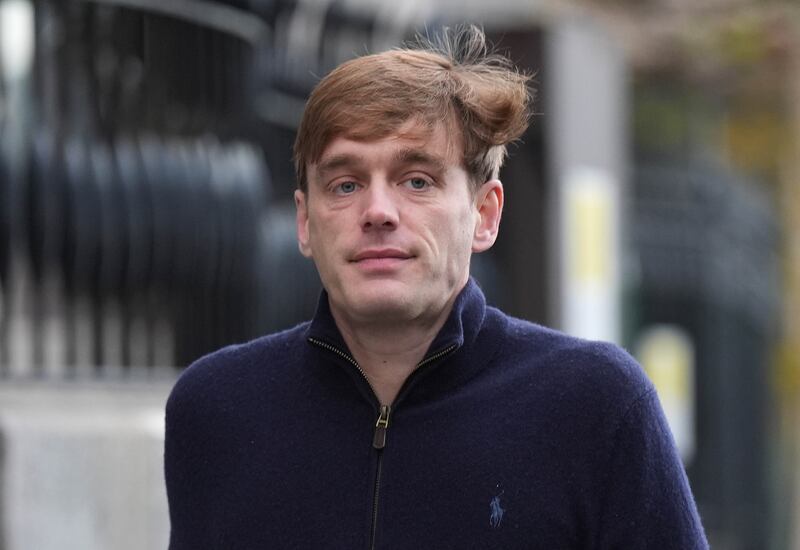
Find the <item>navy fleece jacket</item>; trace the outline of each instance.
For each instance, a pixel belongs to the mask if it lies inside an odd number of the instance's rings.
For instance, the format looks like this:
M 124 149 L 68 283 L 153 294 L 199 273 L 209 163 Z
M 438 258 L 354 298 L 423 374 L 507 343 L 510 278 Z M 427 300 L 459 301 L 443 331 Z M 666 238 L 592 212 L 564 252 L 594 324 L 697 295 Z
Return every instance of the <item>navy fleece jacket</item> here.
M 355 549 L 690 549 L 708 548 L 692 496 L 653 387 L 631 357 L 613 345 L 583 341 L 508 316 L 486 305 L 481 291 L 471 280 L 459 296 L 448 320 L 435 339 L 424 363 L 408 380 L 389 411 L 387 429 L 376 428 L 382 410 L 371 389 L 354 362 L 332 318 L 324 292 L 313 320 L 290 330 L 222 350 L 200 360 L 184 372 L 172 391 L 166 410 L 165 468 L 171 523 L 170 550 Z

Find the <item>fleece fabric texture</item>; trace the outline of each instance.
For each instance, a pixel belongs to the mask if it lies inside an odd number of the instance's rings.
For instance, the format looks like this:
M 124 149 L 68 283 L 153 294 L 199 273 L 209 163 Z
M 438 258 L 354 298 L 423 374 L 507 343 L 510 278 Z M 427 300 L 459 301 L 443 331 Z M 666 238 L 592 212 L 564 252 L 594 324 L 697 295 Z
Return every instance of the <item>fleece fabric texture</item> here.
M 170 550 L 361 549 L 403 550 L 462 549 L 695 549 L 708 547 L 687 479 L 652 385 L 634 360 L 614 345 L 584 341 L 508 316 L 487 305 L 479 287 L 471 280 L 457 299 L 451 315 L 430 348 L 428 358 L 455 345 L 455 349 L 421 367 L 409 378 L 391 408 L 385 448 L 376 450 L 372 441 L 380 405 L 363 375 L 358 371 L 334 322 L 324 292 L 312 322 L 208 355 L 186 369 L 171 392 L 166 411 L 165 471 L 171 523 Z

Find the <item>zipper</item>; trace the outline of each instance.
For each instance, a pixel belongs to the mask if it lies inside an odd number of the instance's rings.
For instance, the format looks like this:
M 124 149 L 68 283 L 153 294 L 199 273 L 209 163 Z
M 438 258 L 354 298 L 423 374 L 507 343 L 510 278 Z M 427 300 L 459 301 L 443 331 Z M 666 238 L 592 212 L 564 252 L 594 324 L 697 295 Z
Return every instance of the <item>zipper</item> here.
M 389 426 L 389 415 L 391 411 L 391 407 L 387 405 L 381 405 L 379 415 L 376 423 L 374 436 L 373 439 L 373 448 L 380 450 L 384 448 L 386 443 L 386 432 Z
M 352 356 L 325 342 L 309 336 L 308 341 L 313 344 L 332 352 L 348 361 L 351 364 L 357 369 L 369 386 L 372 392 L 376 402 L 380 403 L 374 387 L 359 364 L 355 360 Z
M 451 345 L 430 356 L 419 363 L 414 369 L 411 374 L 412 374 L 422 367 L 447 355 L 453 352 L 458 346 L 457 344 L 451 344 Z
M 391 411 L 391 405 L 385 405 L 381 404 L 374 387 L 364 371 L 355 359 L 349 354 L 326 342 L 309 336 L 308 341 L 313 344 L 329 351 L 343 358 L 355 367 L 364 379 L 370 388 L 377 403 L 379 403 L 379 415 L 376 424 L 373 439 L 373 447 L 377 450 L 383 449 L 386 443 L 386 435 L 389 425 L 389 415 Z M 421 368 L 453 352 L 458 346 L 456 343 L 451 345 L 439 351 L 424 359 L 414 367 L 398 393 L 398 398 L 403 395 L 406 387 L 411 376 Z
M 379 502 L 382 466 L 383 450 L 385 444 L 386 436 L 386 432 L 390 410 L 390 406 L 382 405 L 380 408 L 380 413 L 376 424 L 376 428 L 373 445 L 377 453 L 377 459 L 376 470 L 373 494 L 373 502 L 372 517 L 370 533 L 370 550 L 375 550 Z
M 386 444 L 386 438 L 392 406 L 381 404 L 374 387 L 359 364 L 351 355 L 324 341 L 309 336 L 308 341 L 341 357 L 354 366 L 362 376 L 372 391 L 375 401 L 379 403 L 379 412 L 375 427 L 372 445 L 377 453 L 377 461 L 373 497 L 372 521 L 370 532 L 370 550 L 375 550 L 376 536 L 383 452 Z M 457 344 L 453 344 L 433 354 L 416 365 L 398 393 L 397 402 L 404 392 L 412 375 L 422 367 L 431 363 L 451 353 L 457 348 Z

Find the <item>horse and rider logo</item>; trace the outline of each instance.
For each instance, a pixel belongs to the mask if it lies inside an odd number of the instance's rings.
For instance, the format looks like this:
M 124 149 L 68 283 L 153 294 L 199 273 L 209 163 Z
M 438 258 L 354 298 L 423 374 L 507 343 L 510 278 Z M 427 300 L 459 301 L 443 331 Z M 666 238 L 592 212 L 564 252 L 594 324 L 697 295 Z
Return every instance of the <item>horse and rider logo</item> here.
M 501 506 L 500 497 L 504 494 L 504 490 L 497 495 L 492 498 L 490 502 L 490 516 L 489 523 L 492 528 L 498 528 L 502 521 L 505 511 L 505 509 Z

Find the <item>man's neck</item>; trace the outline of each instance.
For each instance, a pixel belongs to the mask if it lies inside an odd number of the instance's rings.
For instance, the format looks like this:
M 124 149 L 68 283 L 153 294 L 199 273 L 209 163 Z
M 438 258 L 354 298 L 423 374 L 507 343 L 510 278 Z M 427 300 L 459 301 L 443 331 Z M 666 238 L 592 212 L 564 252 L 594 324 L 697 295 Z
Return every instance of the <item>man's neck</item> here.
M 432 342 L 444 324 L 451 311 L 455 300 L 455 295 L 437 315 L 413 321 L 381 322 L 358 322 L 338 313 L 332 305 L 331 311 L 338 327 L 350 351 L 369 381 L 380 403 L 387 405 L 392 404 L 405 381 L 423 359 Z

